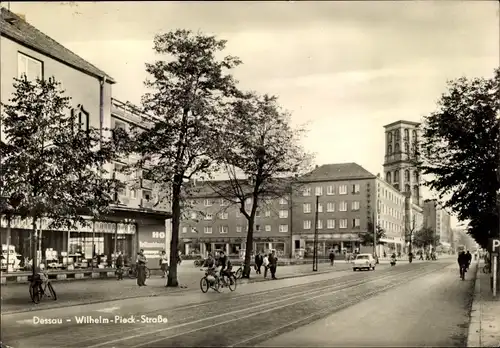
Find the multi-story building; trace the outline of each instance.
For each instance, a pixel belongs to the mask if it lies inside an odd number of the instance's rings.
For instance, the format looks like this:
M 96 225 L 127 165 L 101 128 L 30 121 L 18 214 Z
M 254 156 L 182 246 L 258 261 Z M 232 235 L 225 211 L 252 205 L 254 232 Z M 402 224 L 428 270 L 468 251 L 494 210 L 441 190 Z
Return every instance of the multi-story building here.
M 418 152 L 419 123 L 415 122 L 400 120 L 384 126 L 385 130 L 385 146 L 384 173 L 386 181 L 402 192 L 408 192 L 412 194 L 414 204 L 421 205 L 421 194 L 420 190 L 421 180 L 419 173 L 415 166 L 414 162 L 417 158 Z
M 424 200 L 424 215 L 425 217 L 424 226 L 431 229 L 435 231 L 436 237 L 439 237 L 439 241 L 443 246 L 447 247 L 451 247 L 453 235 L 451 228 L 450 215 L 443 209 L 438 204 L 437 200 L 434 199 Z
M 315 226 L 315 215 L 316 197 L 318 197 L 318 218 L 317 222 L 318 236 L 318 255 L 325 255 L 328 250 L 333 249 L 339 251 L 353 251 L 360 247 L 361 233 L 368 233 L 369 223 L 373 218 L 377 204 L 376 176 L 371 173 L 356 163 L 343 163 L 341 164 L 329 164 L 318 167 L 310 173 L 300 179 L 300 192 L 295 192 L 292 198 L 292 238 L 293 242 L 292 249 L 293 253 L 303 253 L 307 255 L 313 252 Z
M 7 103 L 14 91 L 13 78 L 22 76 L 31 79 L 53 77 L 61 83 L 66 95 L 71 97 L 73 111 L 83 126 L 96 128 L 102 131 L 112 126 L 112 106 L 111 97 L 114 80 L 104 72 L 55 41 L 29 24 L 23 17 L 1 8 L 0 12 L 1 98 L 1 103 Z M 165 237 L 165 220 L 168 214 L 140 207 L 130 200 L 125 204 L 114 206 L 109 216 L 104 216 L 90 226 L 82 226 L 76 230 L 49 230 L 47 220 L 42 220 L 39 226 L 39 258 L 51 263 L 62 264 L 69 268 L 97 266 L 96 255 L 102 255 L 99 259 L 101 266 L 110 266 L 115 251 L 122 250 L 128 255 L 134 255 L 138 248 L 141 234 L 154 234 Z M 0 224 L 2 250 L 10 250 L 17 257 L 9 262 L 9 268 L 2 262 L 2 268 L 11 271 L 23 271 L 23 265 L 19 260 L 30 259 L 35 244 L 31 242 L 31 222 L 27 220 L 22 221 L 14 216 L 8 230 L 6 218 L 2 217 Z M 113 164 L 107 164 L 106 168 L 111 174 Z M 0 137 L 4 140 L 4 134 L 0 129 Z
M 200 254 L 204 255 L 215 250 L 224 250 L 230 257 L 242 256 L 246 247 L 247 230 L 248 226 L 246 217 L 240 212 L 239 205 L 235 204 L 233 199 L 229 200 L 223 198 L 213 189 L 214 185 L 228 185 L 227 181 L 215 181 L 207 182 L 199 181 L 194 184 L 193 191 L 189 198 L 188 208 L 185 209 L 179 232 L 179 239 L 181 243 L 181 250 L 186 254 Z M 285 195 L 281 198 L 263 200 L 257 211 L 254 227 L 254 241 L 253 250 L 263 252 L 274 249 L 280 257 L 289 257 L 291 240 L 291 225 L 290 202 L 289 196 Z M 249 213 L 252 201 L 249 197 L 245 203 Z
M 400 252 L 404 250 L 405 242 L 405 216 L 406 212 L 405 208 L 405 204 L 407 197 L 393 186 L 378 176 L 377 177 L 377 213 L 376 224 L 384 230 L 385 237 L 378 241 L 384 243 L 377 246 L 377 255 L 383 255 L 384 251 L 388 254 L 392 251 Z

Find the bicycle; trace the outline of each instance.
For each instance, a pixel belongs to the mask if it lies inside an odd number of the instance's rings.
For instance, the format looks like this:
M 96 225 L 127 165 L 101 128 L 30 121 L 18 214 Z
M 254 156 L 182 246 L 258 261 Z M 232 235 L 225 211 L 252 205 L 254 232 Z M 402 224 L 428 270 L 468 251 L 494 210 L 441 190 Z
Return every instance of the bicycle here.
M 201 278 L 200 283 L 200 288 L 203 293 L 206 293 L 211 288 L 219 293 L 219 289 L 225 286 L 229 288 L 231 292 L 236 290 L 236 278 L 234 272 L 230 272 L 229 278 L 230 282 L 228 283 L 225 275 L 218 277 L 215 276 L 213 271 L 207 270 L 205 273 L 204 277 Z
M 124 270 L 126 271 L 128 276 L 130 279 L 134 279 L 137 278 L 137 266 L 135 265 L 131 265 L 133 266 L 129 266 L 128 269 Z M 151 274 L 150 274 L 151 272 L 149 268 L 145 266 L 146 279 L 149 279 Z
M 243 274 L 243 265 L 240 265 L 240 266 L 236 271 L 235 273 L 234 271 L 234 275 L 236 279 L 241 279 Z
M 29 293 L 33 303 L 38 304 L 44 296 L 45 297 L 50 297 L 55 301 L 57 300 L 57 296 L 55 291 L 52 286 L 52 285 L 48 279 L 45 284 L 40 280 L 30 281 Z M 48 294 L 47 292 L 47 288 L 49 292 Z

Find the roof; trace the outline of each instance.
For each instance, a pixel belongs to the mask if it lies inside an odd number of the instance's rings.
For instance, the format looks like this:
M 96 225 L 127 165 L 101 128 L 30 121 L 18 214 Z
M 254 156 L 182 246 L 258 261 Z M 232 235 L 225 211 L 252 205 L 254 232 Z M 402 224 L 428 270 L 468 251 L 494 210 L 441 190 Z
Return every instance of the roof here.
M 308 174 L 304 175 L 301 179 L 302 182 L 317 181 L 333 181 L 353 179 L 373 179 L 377 177 L 368 171 L 364 168 L 356 163 L 339 163 L 337 164 L 328 164 L 320 166 L 315 169 Z
M 0 34 L 42 54 L 52 58 L 83 72 L 98 78 L 106 77 L 109 83 L 115 83 L 114 79 L 104 72 L 63 46 L 28 23 L 21 17 L 4 8 L 0 8 Z
M 412 121 L 403 120 L 400 120 L 393 122 L 384 126 L 384 128 L 387 128 L 392 127 L 399 124 L 407 125 L 411 125 L 416 127 L 420 126 L 421 123 Z

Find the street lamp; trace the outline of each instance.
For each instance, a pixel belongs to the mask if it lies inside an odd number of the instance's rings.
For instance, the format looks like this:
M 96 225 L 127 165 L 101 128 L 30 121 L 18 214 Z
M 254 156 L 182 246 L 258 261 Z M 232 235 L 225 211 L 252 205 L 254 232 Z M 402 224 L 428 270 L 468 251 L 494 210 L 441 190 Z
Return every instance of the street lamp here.
M 313 255 L 313 272 L 317 272 L 318 270 L 318 219 L 318 212 L 319 200 L 319 196 L 320 195 L 316 194 L 315 216 L 315 227 L 314 234 Z

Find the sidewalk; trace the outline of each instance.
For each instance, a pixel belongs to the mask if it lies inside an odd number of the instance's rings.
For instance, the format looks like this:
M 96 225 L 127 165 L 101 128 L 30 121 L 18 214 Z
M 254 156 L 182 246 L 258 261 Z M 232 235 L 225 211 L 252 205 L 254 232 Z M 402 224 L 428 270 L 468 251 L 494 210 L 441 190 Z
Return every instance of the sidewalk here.
M 205 272 L 198 268 L 184 269 L 178 275 L 179 284 L 183 287 L 175 288 L 165 288 L 166 279 L 154 275 L 146 281 L 147 287 L 137 287 L 135 279 L 125 279 L 121 281 L 114 279 L 61 282 L 53 283 L 58 298 L 56 302 L 46 299 L 36 306 L 30 300 L 27 284 L 14 284 L 1 287 L 1 310 L 2 314 L 28 311 L 36 309 L 42 309 L 71 306 L 93 303 L 97 303 L 129 298 L 150 297 L 160 296 L 187 291 L 199 291 L 199 282 Z M 340 263 L 333 266 L 326 264 L 318 264 L 318 272 L 312 272 L 312 264 L 288 266 L 277 267 L 277 278 L 282 279 L 338 271 L 351 270 L 351 264 Z M 250 280 L 241 279 L 239 283 L 266 281 L 262 275 L 256 275 L 253 270 Z
M 471 313 L 467 345 L 469 347 L 500 347 L 500 291 L 497 292 L 497 297 L 493 298 L 492 292 L 490 286 L 490 274 L 486 274 L 481 271 L 484 265 L 484 261 L 478 261 L 477 266 L 474 296 Z

